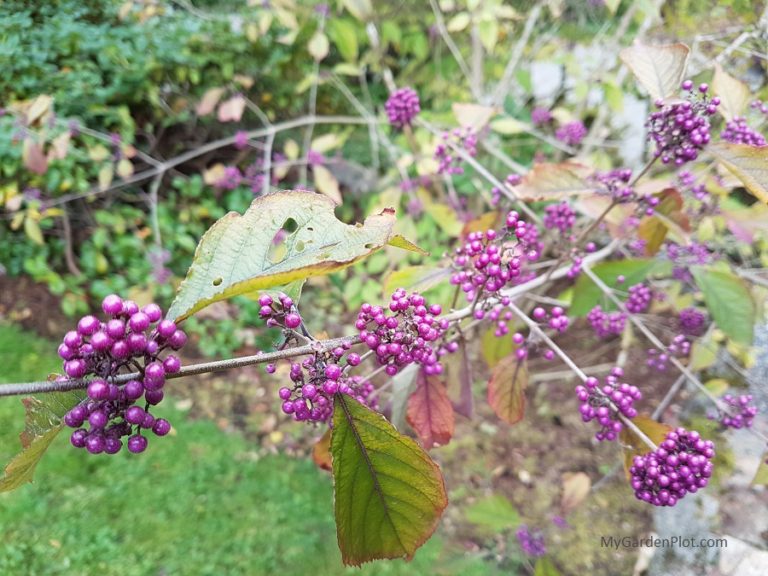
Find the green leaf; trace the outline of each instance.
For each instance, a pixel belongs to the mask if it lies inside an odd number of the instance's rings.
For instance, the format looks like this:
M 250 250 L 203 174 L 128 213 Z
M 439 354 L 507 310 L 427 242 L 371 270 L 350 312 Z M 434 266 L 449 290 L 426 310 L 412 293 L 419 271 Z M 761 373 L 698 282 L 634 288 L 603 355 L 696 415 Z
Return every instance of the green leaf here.
M 347 20 L 339 18 L 333 18 L 328 23 L 328 33 L 339 51 L 343 59 L 349 62 L 356 62 L 359 50 L 356 29 L 355 25 Z
M 520 521 L 518 513 L 507 498 L 501 495 L 494 495 L 478 501 L 472 504 L 465 509 L 465 516 L 468 521 L 495 533 L 503 530 L 517 527 Z
M 401 287 L 410 292 L 413 291 L 423 293 L 436 286 L 442 283 L 450 277 L 452 272 L 450 268 L 444 268 L 433 266 L 407 266 L 394 271 L 385 278 L 384 294 L 391 294 L 396 289 Z
M 335 511 L 338 541 L 344 564 L 356 566 L 375 559 L 412 558 L 414 553 L 433 533 L 447 504 L 447 497 L 443 479 L 438 467 L 414 440 L 399 433 L 383 416 L 368 409 L 353 399 L 337 393 L 334 400 L 333 429 L 331 443 L 335 497 Z
M 26 482 L 32 482 L 34 471 L 38 463 L 55 437 L 56 437 L 63 426 L 60 425 L 49 430 L 41 436 L 36 436 L 29 445 L 12 459 L 5 469 L 5 473 L 2 479 L 0 479 L 0 492 L 10 491 L 16 489 Z
M 768 459 L 768 452 L 761 457 L 761 461 L 757 471 L 751 483 L 752 486 L 764 485 L 768 485 L 768 465 L 765 460 Z
M 404 247 L 414 247 L 407 240 L 391 235 L 395 219 L 393 211 L 386 209 L 380 214 L 368 217 L 364 224 L 348 225 L 337 220 L 334 214 L 335 204 L 324 195 L 297 191 L 283 191 L 255 199 L 243 216 L 232 211 L 215 223 L 205 234 L 198 245 L 192 264 L 168 313 L 168 318 L 180 321 L 214 302 L 227 299 L 237 295 L 287 284 L 313 276 L 322 275 L 346 268 L 389 243 Z M 281 230 L 287 235 L 280 246 L 275 247 L 273 241 Z
M 537 559 L 534 569 L 534 576 L 561 576 L 561 574 L 552 562 L 551 560 L 545 557 L 540 557 L 542 558 Z
M 592 267 L 592 271 L 611 288 L 625 290 L 629 287 L 644 280 L 661 265 L 657 261 L 650 259 L 633 259 L 600 263 Z M 568 313 L 573 317 L 583 317 L 595 306 L 599 304 L 607 311 L 615 308 L 610 301 L 603 297 L 603 293 L 597 285 L 593 283 L 589 277 L 582 273 L 573 288 L 573 299 Z M 619 285 L 617 278 L 623 275 L 626 280 Z
M 528 381 L 527 361 L 518 359 L 514 353 L 501 360 L 495 367 L 488 384 L 487 400 L 489 404 L 499 418 L 512 425 L 523 419 L 525 412 L 525 391 Z
M 702 290 L 707 308 L 712 315 L 718 327 L 730 338 L 734 341 L 742 344 L 751 345 L 753 338 L 755 315 L 755 305 L 750 293 L 743 281 L 738 277 L 729 271 L 716 270 L 712 268 L 695 266 L 690 269 L 698 286 Z
M 52 393 L 41 398 L 29 397 L 22 400 L 26 410 L 25 429 L 20 435 L 22 451 L 13 458 L 6 467 L 4 476 L 0 480 L 0 492 L 14 490 L 26 482 L 32 481 L 35 468 L 51 443 L 63 427 L 62 419 L 65 413 L 83 399 L 83 393 L 79 391 L 61 393 Z
M 516 347 L 510 337 L 499 338 L 495 333 L 497 327 L 493 327 L 486 330 L 481 337 L 481 351 L 483 358 L 486 362 L 488 368 L 492 369 L 504 358 L 514 353 Z

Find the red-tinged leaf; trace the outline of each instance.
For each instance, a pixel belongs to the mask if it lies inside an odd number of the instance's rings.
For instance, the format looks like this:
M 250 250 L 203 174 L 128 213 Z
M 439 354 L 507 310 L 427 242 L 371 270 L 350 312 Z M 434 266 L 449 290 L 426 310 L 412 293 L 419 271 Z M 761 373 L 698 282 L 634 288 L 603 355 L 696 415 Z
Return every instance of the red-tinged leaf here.
M 710 144 L 706 149 L 712 154 L 729 170 L 738 178 L 750 193 L 764 203 L 768 203 L 768 146 L 756 147 L 745 144 L 735 144 L 721 141 Z
M 416 389 L 408 400 L 406 418 L 411 427 L 415 430 L 423 447 L 429 450 L 436 445 L 446 445 L 450 440 L 454 431 L 454 410 L 448 395 L 446 386 L 436 375 L 428 376 L 420 369 L 417 379 Z
M 586 179 L 588 168 L 575 162 L 564 162 L 559 164 L 553 163 L 543 163 L 535 164 L 531 170 L 526 175 L 520 185 L 515 188 L 517 196 L 524 200 L 542 201 L 553 200 L 560 200 L 568 197 L 586 195 L 594 192 L 596 187 Z
M 498 417 L 510 424 L 514 424 L 523 419 L 525 411 L 525 392 L 528 382 L 528 375 L 526 361 L 517 359 L 516 354 L 511 354 L 499 362 L 493 370 L 488 386 L 488 402 Z
M 218 120 L 221 122 L 239 122 L 242 117 L 246 104 L 245 98 L 241 95 L 236 95 L 221 104 L 218 109 Z
M 30 138 L 24 140 L 22 155 L 22 159 L 25 167 L 32 172 L 39 174 L 43 174 L 47 171 L 48 165 L 48 161 L 41 145 Z
M 625 426 L 619 434 L 619 442 L 623 449 L 624 453 L 624 466 L 627 479 L 631 477 L 629 471 L 633 463 L 634 457 L 645 454 L 651 451 L 650 447 L 639 437 Z M 639 415 L 631 420 L 652 442 L 658 446 L 665 438 L 667 433 L 672 430 L 671 426 L 664 424 L 658 422 L 646 415 Z
M 204 116 L 212 113 L 225 91 L 223 88 L 211 88 L 206 91 L 201 100 L 196 107 L 196 113 L 200 116 Z
M 722 208 L 721 211 L 726 220 L 726 224 L 731 232 L 738 240 L 747 244 L 751 244 L 754 240 L 755 234 L 761 234 L 768 238 L 768 206 L 762 204 L 756 203 L 751 206 L 738 209 L 734 209 Z
M 623 49 L 620 53 L 620 58 L 634 74 L 642 86 L 646 89 L 653 100 L 669 98 L 678 94 L 690 51 L 688 47 L 681 43 L 653 46 L 639 45 Z
M 331 442 L 331 431 L 329 428 L 320 439 L 314 444 L 312 452 L 312 458 L 315 464 L 321 469 L 328 471 L 332 471 L 332 462 L 330 450 Z
M 473 380 L 471 366 L 468 355 L 466 343 L 462 343 L 458 351 L 459 357 L 459 366 L 458 375 L 460 387 L 459 392 L 459 397 L 455 410 L 470 420 L 474 414 L 474 397 L 472 387 Z
M 399 433 L 382 415 L 372 411 L 355 400 L 338 393 L 334 399 L 334 410 L 331 448 L 334 482 L 337 537 L 344 564 L 358 566 L 370 560 L 400 558 L 411 559 L 416 551 L 433 533 L 448 502 L 443 479 L 439 468 L 413 439 Z

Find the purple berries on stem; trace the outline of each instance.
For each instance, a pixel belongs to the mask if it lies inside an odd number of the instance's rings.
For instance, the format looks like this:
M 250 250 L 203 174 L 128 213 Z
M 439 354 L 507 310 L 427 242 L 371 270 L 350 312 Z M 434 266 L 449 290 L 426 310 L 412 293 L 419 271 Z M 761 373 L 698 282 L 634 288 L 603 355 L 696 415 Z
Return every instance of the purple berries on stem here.
M 654 451 L 635 457 L 630 471 L 632 487 L 637 499 L 659 506 L 673 506 L 688 493 L 694 493 L 707 485 L 712 474 L 715 451 L 713 442 L 702 439 L 698 432 L 678 428 L 667 433 L 665 440 Z
M 724 427 L 738 429 L 751 427 L 754 419 L 758 412 L 758 408 L 753 402 L 753 397 L 747 394 L 736 396 L 729 394 L 725 394 L 721 399 L 728 407 L 731 413 L 721 412 L 717 415 L 710 414 L 708 417 L 713 420 L 717 420 Z
M 412 88 L 406 87 L 393 91 L 385 103 L 385 110 L 387 114 L 389 122 L 393 127 L 400 129 L 411 124 L 413 120 L 420 112 L 420 103 L 418 94 Z
M 581 403 L 579 410 L 585 423 L 596 419 L 602 428 L 595 434 L 596 440 L 616 440 L 623 426 L 618 414 L 630 419 L 637 415 L 637 411 L 632 404 L 642 398 L 642 394 L 637 387 L 618 380 L 623 376 L 622 368 L 615 367 L 605 379 L 605 383 L 602 387 L 596 377 L 590 377 L 575 389 L 577 397 Z
M 699 153 L 710 141 L 710 126 L 709 117 L 715 114 L 720 102 L 719 98 L 708 98 L 708 85 L 702 83 L 698 88 L 698 94 L 695 94 L 692 81 L 688 80 L 682 84 L 682 89 L 688 93 L 686 101 L 668 103 L 659 99 L 655 103 L 657 111 L 650 114 L 646 124 L 649 131 L 648 140 L 653 140 L 656 146 L 654 154 L 665 164 L 672 163 L 678 166 L 697 159 Z
M 65 425 L 76 429 L 69 438 L 73 446 L 86 449 L 93 454 L 103 453 L 114 454 L 120 451 L 123 445 L 121 438 L 129 435 L 128 450 L 138 454 L 146 449 L 149 440 L 140 434 L 142 429 L 152 429 L 159 437 L 171 431 L 169 423 L 150 414 L 149 407 L 162 401 L 166 374 L 177 373 L 182 365 L 177 356 L 160 357 L 165 348 L 179 349 L 186 343 L 187 335 L 170 320 L 162 320 L 162 310 L 155 304 L 150 304 L 141 309 L 133 301 L 125 301 L 116 295 L 109 295 L 102 301 L 102 309 L 110 318 L 103 322 L 91 315 L 81 318 L 75 331 L 67 332 L 59 349 L 66 373 L 71 379 L 94 375 L 87 387 L 87 399 L 70 410 L 64 417 Z M 121 371 L 131 372 L 138 367 L 141 375 L 138 379 L 126 382 L 122 388 L 112 382 Z M 137 404 L 143 396 L 146 404 L 145 409 Z

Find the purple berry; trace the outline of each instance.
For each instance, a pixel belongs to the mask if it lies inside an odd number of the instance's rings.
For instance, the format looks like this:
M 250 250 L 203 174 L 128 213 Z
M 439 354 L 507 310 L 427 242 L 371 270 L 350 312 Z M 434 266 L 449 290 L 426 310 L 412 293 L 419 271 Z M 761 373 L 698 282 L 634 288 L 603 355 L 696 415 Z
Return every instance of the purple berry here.
M 115 316 L 121 313 L 123 309 L 123 301 L 118 295 L 112 294 L 104 298 L 102 302 L 102 309 L 104 313 L 110 316 Z
M 171 429 L 171 425 L 169 421 L 162 418 L 158 418 L 155 422 L 152 428 L 153 432 L 158 436 L 164 436 L 168 434 Z
M 137 434 L 129 437 L 128 444 L 128 450 L 132 453 L 138 454 L 142 452 L 146 449 L 148 442 L 146 437 Z

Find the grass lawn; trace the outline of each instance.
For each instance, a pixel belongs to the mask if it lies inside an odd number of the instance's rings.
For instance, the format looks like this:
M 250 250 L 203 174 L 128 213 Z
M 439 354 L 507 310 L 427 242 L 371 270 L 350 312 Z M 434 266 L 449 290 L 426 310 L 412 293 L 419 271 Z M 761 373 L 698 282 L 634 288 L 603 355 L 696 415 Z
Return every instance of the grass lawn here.
M 481 575 L 497 573 L 494 566 L 479 559 L 451 551 L 439 534 L 429 541 L 410 564 L 400 561 L 369 564 L 362 570 L 342 570 L 332 513 L 332 488 L 330 476 L 316 469 L 311 462 L 279 456 L 258 457 L 253 447 L 238 435 L 226 434 L 209 421 L 190 421 L 174 410 L 172 399 L 160 406 L 159 413 L 174 423 L 173 435 L 152 441 L 146 453 L 138 456 L 123 452 L 115 456 L 93 456 L 69 446 L 66 432 L 59 435 L 38 467 L 34 483 L 9 493 L 0 493 L 0 574 L 10 576 L 47 575 L 110 576 L 233 575 L 376 574 L 442 574 Z M 0 326 L 0 382 L 40 379 L 60 367 L 55 354 L 56 346 L 9 326 Z M 4 465 L 19 450 L 18 433 L 23 427 L 23 407 L 17 398 L 0 398 L 0 462 Z

